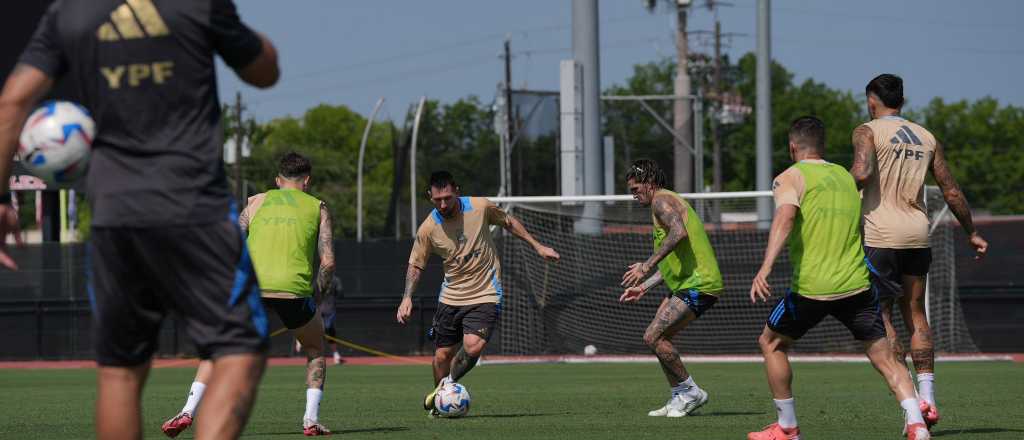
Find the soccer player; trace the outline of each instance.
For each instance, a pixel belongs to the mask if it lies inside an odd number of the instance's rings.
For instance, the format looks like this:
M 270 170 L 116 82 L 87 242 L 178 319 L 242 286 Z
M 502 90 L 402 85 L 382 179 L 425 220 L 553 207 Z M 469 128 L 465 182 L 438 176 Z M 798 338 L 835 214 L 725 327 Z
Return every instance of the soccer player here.
M 424 397 L 424 408 L 435 416 L 434 397 L 441 387 L 450 382 L 456 382 L 475 366 L 495 328 L 499 319 L 503 294 L 500 263 L 490 230 L 491 225 L 500 226 L 527 243 L 542 257 L 550 261 L 557 261 L 560 257 L 555 250 L 538 242 L 517 219 L 502 210 L 485 198 L 475 197 L 460 197 L 458 184 L 447 170 L 432 173 L 426 193 L 435 208 L 419 227 L 409 259 L 404 294 L 396 314 L 397 322 L 405 324 L 412 314 L 412 297 L 431 252 L 438 255 L 443 259 L 444 277 L 437 310 L 433 318 L 431 333 L 436 349 L 433 361 L 434 389 Z M 457 352 L 454 347 L 461 344 Z
M 331 217 L 325 203 L 306 193 L 310 182 L 312 166 L 307 158 L 294 152 L 284 155 L 279 164 L 279 173 L 275 180 L 278 189 L 250 197 L 247 206 L 238 218 L 238 224 L 247 240 L 262 292 L 262 305 L 275 311 L 286 327 L 294 332 L 307 356 L 306 389 L 306 405 L 303 420 L 303 433 L 307 436 L 330 435 L 330 431 L 318 421 L 319 408 L 326 376 L 326 364 L 323 352 L 324 342 L 324 326 L 317 308 L 320 298 L 314 298 L 314 283 L 319 294 L 329 291 L 335 265 L 334 261 Z M 173 438 L 191 425 L 194 412 L 203 397 L 203 391 L 208 381 L 209 366 L 201 363 L 182 411 L 162 425 L 163 433 Z M 314 275 L 315 258 L 319 254 L 319 267 Z
M 16 215 L 7 201 L 11 161 L 20 131 L 29 112 L 59 78 L 65 80 L 97 124 L 86 182 L 92 213 L 90 288 L 97 361 L 96 436 L 102 439 L 142 438 L 140 398 L 163 317 L 170 311 L 181 316 L 201 358 L 211 360 L 211 381 L 196 438 L 236 438 L 246 423 L 264 367 L 267 342 L 266 324 L 245 242 L 232 218 L 232 201 L 222 162 L 223 135 L 213 59 L 216 53 L 247 83 L 263 88 L 272 86 L 280 76 L 273 44 L 241 22 L 231 1 L 92 0 L 83 2 L 58 0 L 48 9 L 0 95 L 0 233 L 4 237 Z
M 925 283 L 932 257 L 929 245 L 929 220 L 925 211 L 923 187 L 929 168 L 942 191 L 944 199 L 962 226 L 979 259 L 985 255 L 988 244 L 974 228 L 968 204 L 949 168 L 941 145 L 930 132 L 923 127 L 899 116 L 904 101 L 902 78 L 889 74 L 882 74 L 871 80 L 866 87 L 868 111 L 873 120 L 856 128 L 853 133 L 854 161 L 850 171 L 858 186 L 863 189 L 862 211 L 864 218 L 865 252 L 869 262 L 873 281 L 879 292 L 886 332 L 898 360 L 905 363 L 905 353 L 892 321 L 893 303 L 898 301 L 907 331 L 911 333 L 910 352 L 917 376 L 922 411 L 929 427 L 937 423 L 939 418 L 934 395 L 934 354 L 931 331 L 925 312 Z
M 655 161 L 643 159 L 633 163 L 626 175 L 627 184 L 633 196 L 641 205 L 651 206 L 655 253 L 645 261 L 632 264 L 623 276 L 622 286 L 628 287 L 619 299 L 623 302 L 635 302 L 663 281 L 672 293 L 662 300 L 656 315 L 645 331 L 644 342 L 656 355 L 670 387 L 670 398 L 663 407 L 649 412 L 649 416 L 683 417 L 690 414 L 708 401 L 708 394 L 696 384 L 682 362 L 679 354 L 672 343 L 672 338 L 714 305 L 723 289 L 723 282 L 714 253 L 700 218 L 684 199 L 673 191 L 664 188 L 667 177 Z M 644 283 L 639 282 L 653 270 L 653 274 Z
M 800 439 L 791 387 L 792 373 L 787 354 L 793 343 L 830 314 L 848 328 L 855 339 L 862 342 L 868 358 L 882 376 L 908 416 L 906 429 L 909 440 L 930 439 L 906 368 L 893 357 L 878 309 L 878 299 L 872 290 L 861 244 L 859 195 L 853 179 L 843 167 L 824 161 L 825 127 L 821 120 L 811 116 L 795 119 L 789 130 L 789 153 L 795 164 L 777 177 L 773 184 L 776 209 L 762 266 L 753 281 L 750 293 L 752 302 L 765 301 L 771 294 L 768 278 L 785 242 L 789 240 L 789 256 L 793 269 L 791 288 L 776 304 L 759 339 L 769 384 L 778 415 L 778 420 L 761 431 L 748 433 L 748 440 Z

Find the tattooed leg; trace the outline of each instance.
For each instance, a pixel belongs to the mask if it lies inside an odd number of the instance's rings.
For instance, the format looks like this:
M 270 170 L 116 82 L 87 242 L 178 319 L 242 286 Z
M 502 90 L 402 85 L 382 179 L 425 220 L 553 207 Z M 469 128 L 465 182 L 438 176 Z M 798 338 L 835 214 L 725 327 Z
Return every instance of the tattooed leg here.
M 911 334 L 910 353 L 915 369 L 917 373 L 934 373 L 934 353 L 931 330 L 927 318 L 924 301 L 924 277 L 912 276 L 903 276 L 904 295 L 900 305 L 906 327 Z
M 696 318 L 694 314 L 682 300 L 677 297 L 673 296 L 662 301 L 654 319 L 648 327 L 644 335 L 644 342 L 658 358 L 661 367 L 670 386 L 675 386 L 690 377 L 680 358 L 679 354 L 671 342 L 672 337 Z
M 905 365 L 905 361 L 906 353 L 902 345 L 898 334 L 892 322 L 892 314 L 894 301 L 891 297 L 880 301 L 880 305 L 883 322 L 886 333 L 886 337 L 889 342 L 893 355 L 897 362 Z
M 323 331 L 323 325 L 321 315 L 317 312 L 312 320 L 295 330 L 295 334 L 302 346 L 302 348 L 307 357 L 307 367 L 306 382 L 309 388 L 318 389 L 323 389 L 326 376 L 326 362 L 323 353 L 324 342 Z
M 463 344 L 452 360 L 451 365 L 450 375 L 453 381 L 457 381 L 471 370 L 476 365 L 483 350 L 486 344 L 486 340 L 474 334 L 465 334 L 463 340 Z

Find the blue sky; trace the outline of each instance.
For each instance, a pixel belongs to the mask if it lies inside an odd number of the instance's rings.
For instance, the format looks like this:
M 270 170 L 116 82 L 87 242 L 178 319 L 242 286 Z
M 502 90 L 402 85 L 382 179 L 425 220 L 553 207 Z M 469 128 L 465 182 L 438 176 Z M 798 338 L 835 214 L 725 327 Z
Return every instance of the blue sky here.
M 569 0 L 400 0 L 306 0 L 291 2 L 236 0 L 242 19 L 274 41 L 280 53 L 283 74 L 280 84 L 265 92 L 242 85 L 221 63 L 219 72 L 221 99 L 231 102 L 236 91 L 241 91 L 252 115 L 263 121 L 286 115 L 298 115 L 318 103 L 344 104 L 365 115 L 381 95 L 388 100 L 381 116 L 398 120 L 420 95 L 448 102 L 472 94 L 490 103 L 504 71 L 499 55 L 506 35 L 512 40 L 514 86 L 557 91 L 559 60 L 571 57 L 571 4 Z M 1024 16 L 1024 2 L 1014 0 L 958 1 L 944 0 L 774 1 L 772 5 L 772 56 L 803 80 L 810 77 L 834 87 L 858 92 L 878 72 L 902 74 L 911 107 L 922 105 L 935 97 L 954 100 L 993 96 L 1003 103 L 1024 106 L 1024 90 L 1019 79 L 1024 68 L 1024 27 L 1018 23 Z M 674 18 L 667 7 L 648 14 L 640 0 L 600 0 L 601 87 L 623 82 L 631 73 L 633 65 L 673 55 Z M 735 58 L 754 49 L 756 0 L 732 0 L 733 6 L 717 9 L 723 31 L 747 34 L 731 38 L 727 52 Z M 715 14 L 702 7 L 704 0 L 695 0 L 690 15 L 689 30 L 712 30 Z M 710 42 L 693 38 L 690 50 L 711 51 Z

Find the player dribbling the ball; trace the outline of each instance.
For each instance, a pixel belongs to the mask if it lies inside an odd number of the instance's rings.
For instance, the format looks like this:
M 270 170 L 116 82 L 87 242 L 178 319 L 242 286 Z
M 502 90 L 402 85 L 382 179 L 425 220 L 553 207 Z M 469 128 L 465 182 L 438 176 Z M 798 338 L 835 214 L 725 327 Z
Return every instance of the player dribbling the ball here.
M 424 408 L 435 416 L 435 395 L 441 387 L 450 382 L 456 382 L 475 366 L 495 328 L 500 315 L 503 294 L 500 261 L 489 229 L 491 225 L 500 226 L 527 243 L 542 257 L 550 261 L 557 261 L 560 257 L 555 250 L 538 242 L 517 219 L 484 198 L 476 197 L 460 197 L 458 185 L 448 171 L 438 171 L 431 174 L 429 185 L 425 192 L 435 208 L 419 228 L 409 259 L 404 295 L 396 314 L 397 321 L 405 325 L 412 313 L 412 297 L 431 252 L 443 258 L 444 278 L 437 311 L 434 316 L 431 331 L 436 348 L 433 361 L 434 389 L 424 397 Z

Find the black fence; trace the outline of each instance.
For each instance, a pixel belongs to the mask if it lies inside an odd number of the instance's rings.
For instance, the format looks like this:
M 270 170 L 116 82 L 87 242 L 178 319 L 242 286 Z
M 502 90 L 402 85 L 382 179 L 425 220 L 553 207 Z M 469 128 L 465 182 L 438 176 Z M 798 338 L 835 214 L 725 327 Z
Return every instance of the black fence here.
M 93 357 L 91 328 L 92 318 L 85 280 L 86 257 L 85 246 L 48 244 L 11 250 L 21 267 L 19 272 L 0 270 L 0 336 L 5 341 L 0 347 L 0 360 L 63 359 L 89 359 Z M 432 343 L 426 337 L 437 302 L 437 289 L 441 281 L 441 269 L 435 258 L 425 272 L 416 295 L 412 322 L 400 326 L 395 320 L 395 311 L 403 290 L 405 266 L 412 242 L 384 240 L 360 244 L 348 241 L 336 242 L 337 268 L 344 289 L 336 301 L 338 314 L 336 329 L 342 339 L 380 351 L 400 355 L 425 354 L 432 352 Z M 1024 285 L 1013 280 L 1020 275 L 1007 270 L 1019 256 L 1010 249 L 1012 244 L 1002 241 L 993 245 L 993 253 L 984 265 L 972 265 L 967 249 L 959 249 L 957 262 L 962 306 L 967 325 L 979 350 L 987 352 L 1024 352 L 1024 339 L 1017 337 L 1024 328 Z M 169 315 L 161 330 L 158 357 L 192 356 L 195 352 L 178 319 Z M 294 340 L 283 335 L 273 338 L 272 355 L 289 355 Z M 366 355 L 361 351 L 339 346 L 343 355 Z M 282 328 L 280 322 L 271 313 L 271 330 Z M 966 241 L 958 237 L 958 249 Z M 500 342 L 500 330 L 493 342 Z

